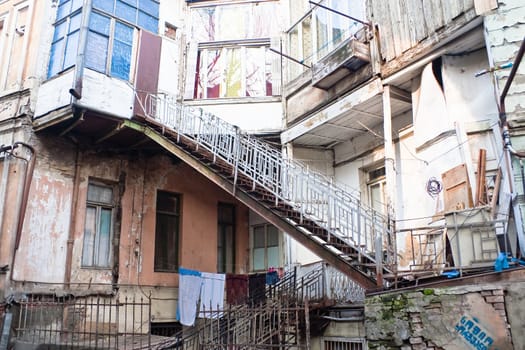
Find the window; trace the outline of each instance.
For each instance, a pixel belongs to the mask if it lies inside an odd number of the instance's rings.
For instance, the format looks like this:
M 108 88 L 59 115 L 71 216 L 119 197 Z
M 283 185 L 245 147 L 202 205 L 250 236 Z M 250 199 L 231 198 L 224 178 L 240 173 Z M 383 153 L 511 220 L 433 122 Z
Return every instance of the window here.
M 130 76 L 134 28 L 115 19 L 93 11 L 90 17 L 90 19 L 85 60 L 86 67 L 125 80 L 129 80 Z
M 222 273 L 233 273 L 235 265 L 235 206 L 231 204 L 219 203 L 218 208 L 218 233 L 217 256 L 217 272 Z
M 158 33 L 159 2 L 155 0 L 93 0 L 93 8 L 132 24 L 156 34 Z
M 82 0 L 61 0 L 58 7 L 54 33 L 51 46 L 50 60 L 48 70 L 48 77 L 53 76 L 62 71 L 75 65 L 76 60 L 80 29 L 81 17 Z
M 106 268 L 110 267 L 111 257 L 111 242 L 113 234 L 114 212 L 114 204 L 113 197 L 114 190 L 112 186 L 98 183 L 89 183 L 88 187 L 87 196 L 85 224 L 82 260 L 82 267 L 93 267 Z
M 194 97 L 198 99 L 217 98 L 256 97 L 272 95 L 272 58 L 268 50 L 269 44 L 268 45 L 256 46 L 242 46 L 228 47 L 206 48 L 199 50 L 197 61 L 197 68 Z
M 350 340 L 346 338 L 323 338 L 322 345 L 322 350 L 364 350 L 367 348 L 364 340 Z
M 386 197 L 385 188 L 386 184 L 385 171 L 385 167 L 381 167 L 376 169 L 368 171 L 368 196 L 371 207 L 380 213 L 385 214 L 387 213 L 386 208 Z
M 154 271 L 159 272 L 178 272 L 178 267 L 180 224 L 180 214 L 181 196 L 178 194 L 174 194 L 162 191 L 157 191 L 156 216 L 155 241 Z
M 281 267 L 281 262 L 280 255 L 279 232 L 277 228 L 271 225 L 258 225 L 253 228 L 252 253 L 252 266 L 254 271 L 265 271 L 272 267 Z

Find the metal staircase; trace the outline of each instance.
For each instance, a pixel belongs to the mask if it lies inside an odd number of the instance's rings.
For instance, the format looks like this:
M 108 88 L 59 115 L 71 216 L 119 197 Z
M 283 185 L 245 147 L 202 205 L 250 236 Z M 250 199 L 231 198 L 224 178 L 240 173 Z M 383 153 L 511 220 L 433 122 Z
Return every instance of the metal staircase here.
M 385 276 L 396 268 L 393 222 L 376 211 L 363 205 L 360 200 L 346 191 L 329 178 L 310 170 L 298 162 L 284 157 L 280 151 L 219 118 L 198 108 L 181 105 L 171 96 L 136 93 L 135 119 L 123 122 L 125 126 L 141 132 L 184 161 L 212 181 L 236 197 L 251 209 L 288 234 L 368 290 L 382 288 Z

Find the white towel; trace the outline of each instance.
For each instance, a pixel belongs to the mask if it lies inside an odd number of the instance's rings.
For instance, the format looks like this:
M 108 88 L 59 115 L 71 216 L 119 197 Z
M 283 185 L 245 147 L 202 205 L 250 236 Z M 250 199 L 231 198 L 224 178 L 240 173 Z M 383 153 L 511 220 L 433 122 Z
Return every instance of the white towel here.
M 200 297 L 200 312 L 199 317 L 204 318 L 217 318 L 221 316 L 217 311 L 222 310 L 224 305 L 225 283 L 225 274 L 208 273 L 204 272 L 202 274 L 203 282 Z M 210 313 L 210 311 L 216 311 L 214 312 Z
M 197 308 L 203 280 L 200 272 L 198 271 L 181 268 L 179 268 L 179 295 L 177 313 L 177 318 L 182 325 L 188 326 L 192 326 L 194 325 L 197 312 Z

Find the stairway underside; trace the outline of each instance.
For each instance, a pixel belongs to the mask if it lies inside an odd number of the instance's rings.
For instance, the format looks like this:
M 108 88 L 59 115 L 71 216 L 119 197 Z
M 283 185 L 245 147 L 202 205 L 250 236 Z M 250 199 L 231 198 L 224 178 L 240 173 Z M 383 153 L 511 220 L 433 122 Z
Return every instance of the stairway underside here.
M 334 235 L 331 235 L 312 221 L 306 219 L 296 212 L 293 207 L 276 199 L 274 195 L 254 184 L 251 179 L 241 174 L 237 174 L 235 183 L 231 165 L 219 159 L 214 159 L 213 154 L 200 146 L 191 139 L 171 131 L 151 120 L 147 119 L 142 123 L 130 120 L 124 122 L 125 126 L 143 134 L 180 159 L 231 195 L 279 229 L 287 233 L 300 243 L 339 270 L 347 275 L 366 290 L 372 290 L 381 287 L 382 278 L 381 273 L 382 269 L 376 269 L 375 263 Z

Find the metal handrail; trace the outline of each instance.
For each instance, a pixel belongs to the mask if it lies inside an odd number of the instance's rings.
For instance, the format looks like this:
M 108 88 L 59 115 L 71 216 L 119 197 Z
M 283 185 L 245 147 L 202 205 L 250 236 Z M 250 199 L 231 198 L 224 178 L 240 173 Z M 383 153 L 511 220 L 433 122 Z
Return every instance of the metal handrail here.
M 163 94 L 151 94 L 137 93 L 137 99 L 146 116 L 176 132 L 178 142 L 182 136 L 193 140 L 198 148 L 202 148 L 213 154 L 214 161 L 219 159 L 231 165 L 233 170 L 234 184 L 236 184 L 240 173 L 252 182 L 252 187 L 260 186 L 273 195 L 276 203 L 283 202 L 293 207 L 301 216 L 301 220 L 305 218 L 313 221 L 328 232 L 328 240 L 332 235 L 357 250 L 360 259 L 364 257 L 369 261 L 385 267 L 395 267 L 396 260 L 393 247 L 395 243 L 392 221 L 374 209 L 363 205 L 359 199 L 345 191 L 342 186 L 337 185 L 332 179 L 311 170 L 302 164 L 291 159 L 284 158 L 280 151 L 261 141 L 257 138 L 242 131 L 237 127 L 202 109 L 177 103 L 174 97 Z

